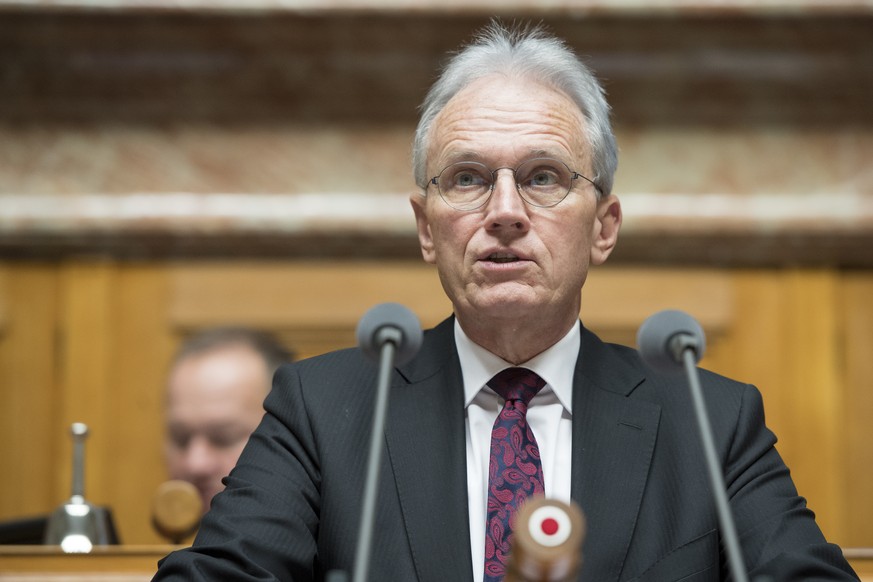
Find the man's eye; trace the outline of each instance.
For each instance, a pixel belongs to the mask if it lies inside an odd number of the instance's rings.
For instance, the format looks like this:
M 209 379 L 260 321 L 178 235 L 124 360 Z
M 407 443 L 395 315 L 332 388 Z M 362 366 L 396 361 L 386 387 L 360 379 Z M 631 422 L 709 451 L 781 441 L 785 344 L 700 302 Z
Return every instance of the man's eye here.
M 175 448 L 180 449 L 185 449 L 188 445 L 190 441 L 190 434 L 184 433 L 170 433 L 170 442 Z
M 249 437 L 249 432 L 243 432 L 239 433 L 233 432 L 235 433 L 214 433 L 209 436 L 209 440 L 212 445 L 217 448 L 230 448 L 238 445 Z
M 554 171 L 546 170 L 541 170 L 534 173 L 528 178 L 527 183 L 534 187 L 550 186 L 558 183 L 558 177 Z
M 479 174 L 473 171 L 462 171 L 455 174 L 453 183 L 456 187 L 465 188 L 480 186 L 485 183 L 485 179 Z
M 232 440 L 225 437 L 212 438 L 211 441 L 212 445 L 217 448 L 229 448 L 236 442 Z

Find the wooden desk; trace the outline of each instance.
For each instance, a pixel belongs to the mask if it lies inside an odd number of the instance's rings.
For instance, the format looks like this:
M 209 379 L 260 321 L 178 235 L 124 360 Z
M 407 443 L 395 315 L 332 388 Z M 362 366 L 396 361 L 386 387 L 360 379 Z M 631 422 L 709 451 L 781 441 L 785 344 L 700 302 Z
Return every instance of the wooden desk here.
M 60 552 L 56 546 L 0 546 L 0 582 L 149 582 L 156 570 L 158 560 L 181 546 L 161 546 L 135 546 L 99 547 L 89 554 L 65 554 Z M 844 550 L 847 557 L 863 582 L 873 582 L 873 548 L 851 549 Z
M 0 582 L 146 582 L 151 580 L 157 568 L 157 562 L 166 555 L 179 547 L 168 545 L 156 545 L 152 546 L 117 546 L 95 547 L 90 554 L 66 554 L 61 552 L 57 546 L 0 546 Z
M 863 582 L 873 582 L 873 548 L 845 548 L 844 553 L 852 566 Z

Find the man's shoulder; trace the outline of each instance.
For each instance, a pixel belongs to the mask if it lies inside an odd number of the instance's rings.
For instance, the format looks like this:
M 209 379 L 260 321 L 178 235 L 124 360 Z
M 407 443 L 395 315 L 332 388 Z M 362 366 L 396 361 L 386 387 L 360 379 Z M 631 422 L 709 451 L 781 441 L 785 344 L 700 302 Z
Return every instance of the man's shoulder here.
M 370 385 L 375 386 L 378 364 L 365 356 L 361 350 L 356 348 L 348 348 L 318 355 L 282 365 L 275 372 L 272 392 L 275 397 L 301 399 L 311 403 L 329 401 L 345 400 L 358 397 L 362 392 L 370 393 Z
M 316 380 L 322 382 L 335 378 L 341 378 L 345 381 L 365 381 L 374 382 L 378 369 L 378 360 L 370 357 L 357 347 L 350 347 L 320 354 L 280 366 L 276 374 L 281 378 L 296 377 L 303 382 Z M 424 331 L 424 337 L 420 350 L 410 363 L 406 364 L 402 368 L 423 366 L 425 362 L 441 357 L 453 344 L 451 317 L 433 328 Z
M 622 374 L 640 379 L 637 388 L 633 392 L 637 397 L 645 395 L 670 400 L 674 398 L 688 399 L 687 379 L 683 368 L 677 367 L 676 373 L 669 374 L 656 371 L 646 365 L 636 349 L 625 345 L 601 341 L 595 334 L 588 332 L 582 357 L 586 357 L 585 348 L 590 350 L 589 356 L 593 356 L 604 369 L 605 374 Z M 746 391 L 755 388 L 746 383 L 704 368 L 697 368 L 701 384 L 708 398 L 736 400 Z

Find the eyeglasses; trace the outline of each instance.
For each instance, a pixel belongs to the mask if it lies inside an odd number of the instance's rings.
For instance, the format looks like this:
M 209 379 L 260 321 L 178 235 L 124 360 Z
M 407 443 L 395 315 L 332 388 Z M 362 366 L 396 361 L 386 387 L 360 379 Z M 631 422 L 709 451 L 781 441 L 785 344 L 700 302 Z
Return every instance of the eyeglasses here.
M 534 158 L 524 162 L 516 168 L 499 168 L 492 170 L 479 162 L 465 161 L 454 163 L 443 169 L 440 174 L 430 179 L 429 183 L 437 186 L 440 195 L 449 206 L 460 211 L 472 211 L 486 204 L 493 191 L 498 171 L 504 169 L 513 172 L 516 188 L 523 201 L 535 207 L 554 207 L 567 197 L 575 179 L 582 178 L 595 187 L 600 194 L 600 188 L 592 180 L 581 174 L 572 170 L 563 162 L 550 158 Z

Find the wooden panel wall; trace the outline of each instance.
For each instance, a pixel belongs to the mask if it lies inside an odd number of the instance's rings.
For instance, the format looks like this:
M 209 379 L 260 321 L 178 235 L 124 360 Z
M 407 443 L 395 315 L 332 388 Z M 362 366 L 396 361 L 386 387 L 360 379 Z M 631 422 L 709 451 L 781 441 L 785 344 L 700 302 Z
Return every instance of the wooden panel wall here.
M 0 519 L 37 512 L 45 512 L 59 501 L 53 490 L 53 480 L 60 469 L 55 426 L 57 402 L 59 394 L 56 343 L 57 302 L 59 294 L 59 277 L 56 269 L 37 265 L 21 265 L 11 269 L 0 268 L 0 378 L 0 465 L 2 472 L 0 499 Z
M 433 269 L 418 262 L 364 263 L 226 262 L 125 263 L 101 261 L 70 261 L 56 265 L 10 263 L 0 266 L 0 457 L 6 478 L 0 480 L 0 519 L 49 512 L 69 495 L 70 471 L 68 426 L 73 421 L 87 422 L 93 431 L 88 444 L 86 492 L 91 501 L 112 506 L 125 543 L 160 543 L 149 524 L 149 501 L 156 487 L 166 478 L 161 456 L 163 383 L 169 358 L 182 338 L 193 331 L 218 324 L 248 324 L 276 332 L 302 357 L 353 344 L 356 321 L 372 304 L 394 300 L 410 306 L 429 327 L 451 311 Z M 846 546 L 873 546 L 873 500 L 873 441 L 869 426 L 873 399 L 873 274 L 821 269 L 748 270 L 612 268 L 594 270 L 583 293 L 583 318 L 588 326 L 610 340 L 633 344 L 637 326 L 652 312 L 666 308 L 682 308 L 697 317 L 705 327 L 710 348 L 704 366 L 757 385 L 764 394 L 769 424 L 780 438 L 779 448 L 829 538 Z
M 870 422 L 873 418 L 873 273 L 852 273 L 842 278 L 838 296 L 838 322 L 844 332 L 838 335 L 839 349 L 838 365 L 841 373 L 844 392 L 842 415 L 845 420 L 840 426 L 844 448 L 844 463 L 841 483 L 846 501 L 845 505 L 844 536 L 855 545 L 873 546 L 873 494 L 873 427 Z

